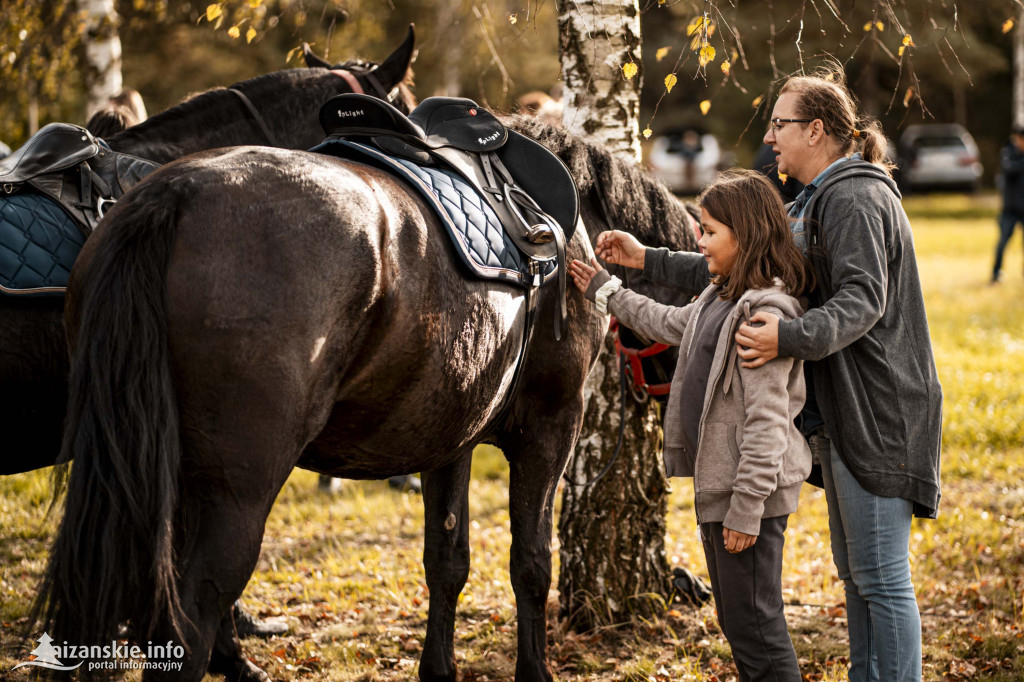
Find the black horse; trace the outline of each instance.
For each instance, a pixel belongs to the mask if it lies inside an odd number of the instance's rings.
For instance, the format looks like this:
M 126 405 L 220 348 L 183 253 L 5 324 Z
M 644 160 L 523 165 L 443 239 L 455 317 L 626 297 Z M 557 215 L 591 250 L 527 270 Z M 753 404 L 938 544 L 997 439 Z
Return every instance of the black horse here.
M 557 342 L 551 324 L 536 325 L 519 383 L 510 381 L 524 332 L 524 291 L 469 278 L 456 260 L 436 216 L 402 182 L 367 165 L 301 152 L 244 147 L 206 152 L 172 163 L 147 178 L 114 207 L 83 251 L 68 289 L 68 328 L 74 351 L 64 459 L 73 459 L 62 522 L 37 602 L 44 628 L 56 638 L 82 644 L 106 642 L 128 620 L 142 640 L 181 642 L 189 651 L 181 673 L 147 672 L 147 679 L 200 680 L 207 665 L 219 623 L 248 580 L 258 558 L 266 517 L 283 482 L 295 466 L 351 479 L 424 471 L 426 581 L 430 592 L 427 632 L 419 673 L 424 680 L 456 680 L 453 640 L 456 603 L 469 571 L 468 483 L 473 445 L 487 441 L 501 447 L 510 464 L 511 574 L 518 607 L 517 680 L 548 680 L 545 605 L 550 583 L 550 542 L 555 488 L 580 430 L 584 381 L 602 345 L 608 322 L 576 292 L 568 294 L 569 335 Z M 513 119 L 508 124 L 556 151 L 569 167 L 582 193 L 581 222 L 568 247 L 568 257 L 586 260 L 594 253 L 587 235 L 611 227 L 631 230 L 644 242 L 694 249 L 694 238 L 679 201 L 636 169 L 562 132 L 529 120 Z M 552 320 L 555 290 L 541 288 L 537 320 Z
M 412 56 L 414 39 L 411 29 L 404 43 L 379 66 L 358 60 L 332 66 L 307 51 L 306 59 L 311 68 L 290 69 L 263 75 L 231 86 L 202 93 L 107 140 L 114 150 L 162 163 L 204 150 L 240 144 L 271 144 L 293 149 L 308 149 L 323 139 L 316 113 L 322 103 L 334 95 L 352 91 L 352 78 L 369 94 L 377 91 L 370 74 L 387 93 L 398 86 L 398 106 L 407 110 L 412 103 L 412 95 L 404 83 Z M 0 295 L 0 433 L 5 441 L 0 456 L 0 475 L 24 472 L 55 464 L 60 448 L 61 430 L 67 399 L 68 356 L 63 321 L 63 298 L 22 298 Z

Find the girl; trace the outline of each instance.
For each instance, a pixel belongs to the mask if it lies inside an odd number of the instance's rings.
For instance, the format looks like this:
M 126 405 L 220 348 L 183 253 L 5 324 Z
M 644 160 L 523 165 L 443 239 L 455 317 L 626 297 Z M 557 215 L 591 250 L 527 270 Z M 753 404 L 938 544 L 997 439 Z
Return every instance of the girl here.
M 781 563 L 787 516 L 796 510 L 800 489 L 812 465 L 808 445 L 793 423 L 805 400 L 801 360 L 778 358 L 757 369 L 741 368 L 733 338 L 741 322 L 760 312 L 790 320 L 803 312 L 796 298 L 811 285 L 812 276 L 790 233 L 785 207 L 771 183 L 757 172 L 733 171 L 708 187 L 700 197 L 702 236 L 699 243 L 713 280 L 695 302 L 681 308 L 660 304 L 628 290 L 598 265 L 573 261 L 569 269 L 575 283 L 603 312 L 610 311 L 625 325 L 657 341 L 681 346 L 664 421 L 666 475 L 694 477 L 695 505 L 720 625 L 730 643 L 741 680 L 800 681 L 800 673 L 784 616 L 781 589 Z

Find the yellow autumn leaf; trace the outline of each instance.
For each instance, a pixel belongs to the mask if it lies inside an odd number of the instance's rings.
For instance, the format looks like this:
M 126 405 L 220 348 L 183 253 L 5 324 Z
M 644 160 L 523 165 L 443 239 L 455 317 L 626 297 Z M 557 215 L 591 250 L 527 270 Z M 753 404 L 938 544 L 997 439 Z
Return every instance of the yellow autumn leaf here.
M 703 115 L 707 115 L 707 114 L 711 107 L 711 100 L 704 100 L 700 102 L 699 107 Z
M 728 76 L 730 72 L 731 67 L 731 63 L 728 59 L 722 63 L 720 68 L 724 75 Z
M 908 34 L 903 37 L 902 42 L 902 46 L 915 46 L 912 37 Z
M 254 9 L 259 7 L 262 4 L 263 0 L 250 0 L 248 1 L 249 7 Z
M 757 109 L 764 99 L 764 95 L 758 95 L 752 102 L 752 107 Z
M 658 4 L 661 5 L 665 4 L 666 0 L 658 0 Z
M 915 87 L 911 86 L 907 88 L 903 101 L 903 106 L 908 107 L 911 100 L 912 100 L 914 93 L 914 88 Z
M 862 29 L 866 32 L 868 32 L 872 30 L 872 26 L 873 26 L 872 22 L 868 21 L 870 22 L 865 23 Z
M 222 8 L 220 4 L 209 4 L 206 9 L 205 14 L 207 21 L 212 22 L 222 15 Z
M 623 76 L 628 80 L 633 78 L 638 72 L 638 66 L 632 62 L 628 62 L 622 66 Z
M 777 174 L 781 182 L 784 184 L 786 183 L 788 179 L 788 175 L 784 173 L 780 172 L 777 171 Z
M 669 94 L 677 82 L 677 78 L 675 74 L 670 74 L 665 77 L 664 81 L 667 91 Z
M 703 31 L 706 21 L 703 16 L 697 16 L 688 23 L 687 30 L 687 35 L 691 36 Z
M 875 25 L 877 29 L 879 32 L 883 32 L 885 29 L 883 22 L 880 21 L 876 21 Z
M 252 42 L 257 36 L 257 31 L 251 26 L 247 28 L 246 37 L 247 44 Z
M 898 49 L 898 56 L 902 57 L 905 51 L 906 47 L 901 45 Z
M 701 67 L 715 60 L 716 52 L 714 47 L 710 45 L 706 45 L 699 51 L 699 63 Z
M 227 33 L 231 38 L 236 39 L 240 36 L 240 28 L 236 25 L 228 29 Z
M 512 13 L 508 15 L 508 20 L 511 25 L 515 25 L 518 21 L 518 17 L 516 13 Z
M 1010 18 L 1003 23 L 1002 28 L 1002 33 L 1005 34 L 1012 30 L 1015 24 L 1014 19 Z
M 709 37 L 714 35 L 716 29 L 716 25 L 712 22 L 709 22 L 708 25 L 707 30 L 707 34 Z
M 665 56 L 669 53 L 671 47 L 663 46 L 656 51 L 656 61 L 659 62 L 663 60 Z
M 653 133 L 653 131 L 648 127 L 646 127 L 642 132 L 643 137 L 646 139 L 650 138 Z

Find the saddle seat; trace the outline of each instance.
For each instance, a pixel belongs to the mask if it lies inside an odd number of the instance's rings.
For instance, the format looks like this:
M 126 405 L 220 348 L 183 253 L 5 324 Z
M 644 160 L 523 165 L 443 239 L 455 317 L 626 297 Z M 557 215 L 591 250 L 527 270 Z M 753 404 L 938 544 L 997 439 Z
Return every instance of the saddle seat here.
M 115 152 L 84 128 L 66 123 L 51 123 L 41 129 L 19 149 L 0 161 L 0 293 L 28 295 L 63 295 L 70 270 L 85 240 L 95 227 L 105 208 L 116 201 L 132 186 L 160 165 L 128 154 Z
M 328 138 L 317 150 L 376 164 L 413 182 L 418 179 L 431 183 L 437 179 L 436 169 L 452 173 L 473 188 L 527 261 L 526 281 L 533 287 L 558 276 L 560 304 L 556 313 L 562 318 L 555 328 L 559 337 L 566 321 L 565 298 L 566 278 L 565 245 L 572 236 L 579 217 L 579 199 L 574 180 L 562 161 L 539 143 L 507 128 L 497 117 L 467 98 L 428 97 L 407 116 L 388 103 L 362 94 L 342 94 L 327 101 L 320 110 L 320 122 Z M 461 182 L 442 181 L 447 190 Z
M 10 196 L 26 188 L 33 189 L 58 203 L 87 235 L 93 230 L 106 205 L 115 202 L 132 186 L 161 165 L 124 153 L 114 151 L 84 128 L 68 123 L 52 123 L 45 126 L 29 139 L 24 146 L 0 161 L 0 196 Z

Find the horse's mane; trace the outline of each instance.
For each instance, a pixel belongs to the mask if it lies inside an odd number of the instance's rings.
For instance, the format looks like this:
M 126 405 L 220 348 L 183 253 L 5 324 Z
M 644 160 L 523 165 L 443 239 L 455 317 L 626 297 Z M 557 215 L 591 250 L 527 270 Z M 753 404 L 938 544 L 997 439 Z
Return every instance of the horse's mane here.
M 675 250 L 697 251 L 697 244 L 687 216 L 686 205 L 661 183 L 635 165 L 622 160 L 606 151 L 564 130 L 525 116 L 511 115 L 501 119 L 508 127 L 542 144 L 562 159 L 568 167 L 576 182 L 581 195 L 593 192 L 602 194 L 614 227 L 628 231 L 643 243 L 652 246 L 665 246 Z

